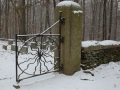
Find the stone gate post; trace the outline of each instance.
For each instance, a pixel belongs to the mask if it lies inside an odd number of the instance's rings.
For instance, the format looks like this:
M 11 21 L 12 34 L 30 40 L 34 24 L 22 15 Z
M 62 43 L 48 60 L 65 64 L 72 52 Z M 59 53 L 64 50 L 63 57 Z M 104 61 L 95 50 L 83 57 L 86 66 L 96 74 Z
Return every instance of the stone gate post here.
M 75 73 L 75 72 L 80 70 L 81 56 L 81 48 L 82 32 L 82 13 L 80 5 L 72 1 L 63 1 L 59 3 L 58 3 L 55 10 L 55 19 L 56 21 L 59 20 L 59 12 L 62 11 L 62 16 L 65 17 L 65 25 L 62 25 L 61 32 L 61 36 L 65 37 L 64 38 L 64 43 L 61 43 L 61 44 L 60 61 L 61 59 L 60 64 L 64 65 L 63 66 L 63 70 L 62 73 L 66 74 L 67 75 L 71 75 Z M 59 30 L 59 26 L 58 25 L 55 29 L 55 33 L 56 32 Z

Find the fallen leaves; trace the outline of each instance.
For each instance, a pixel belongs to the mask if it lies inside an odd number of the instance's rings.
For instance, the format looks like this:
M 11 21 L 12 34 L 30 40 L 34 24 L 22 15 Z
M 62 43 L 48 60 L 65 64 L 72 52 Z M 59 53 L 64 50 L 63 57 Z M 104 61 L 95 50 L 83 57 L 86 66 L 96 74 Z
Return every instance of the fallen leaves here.
M 18 85 L 13 85 L 14 88 L 19 89 L 21 87 Z

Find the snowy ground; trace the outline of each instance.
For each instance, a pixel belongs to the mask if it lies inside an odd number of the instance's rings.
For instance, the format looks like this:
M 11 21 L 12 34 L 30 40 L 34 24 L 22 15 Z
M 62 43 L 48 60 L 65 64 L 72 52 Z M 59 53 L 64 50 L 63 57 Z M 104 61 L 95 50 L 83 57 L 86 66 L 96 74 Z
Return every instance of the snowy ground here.
M 81 70 L 77 72 L 73 75 L 71 76 L 67 76 L 62 74 L 56 73 L 52 73 L 44 75 L 29 79 L 21 81 L 19 84 L 16 83 L 15 78 L 15 53 L 12 51 L 8 50 L 6 51 L 2 49 L 2 45 L 7 43 L 3 41 L 0 41 L 0 90 L 15 90 L 17 89 L 12 86 L 14 85 L 18 85 L 20 86 L 19 90 L 120 90 L 120 62 L 115 62 L 117 63 L 111 62 L 107 64 L 104 64 L 99 66 L 93 70 L 87 70 L 90 71 L 95 75 L 93 76 L 90 74 L 84 73 L 83 70 Z

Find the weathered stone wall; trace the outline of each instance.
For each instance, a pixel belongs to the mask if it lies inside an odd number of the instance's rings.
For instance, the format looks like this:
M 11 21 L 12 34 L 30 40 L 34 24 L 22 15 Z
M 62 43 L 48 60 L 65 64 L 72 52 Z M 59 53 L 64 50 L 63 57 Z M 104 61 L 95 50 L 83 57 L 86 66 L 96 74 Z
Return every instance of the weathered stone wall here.
M 114 61 L 112 62 L 120 61 L 120 46 L 116 45 L 111 45 L 113 46 L 92 46 L 85 48 L 82 47 L 81 61 L 81 65 L 82 69 L 85 69 L 83 70 L 93 68 L 100 65 L 101 64 L 105 64 L 109 62 Z

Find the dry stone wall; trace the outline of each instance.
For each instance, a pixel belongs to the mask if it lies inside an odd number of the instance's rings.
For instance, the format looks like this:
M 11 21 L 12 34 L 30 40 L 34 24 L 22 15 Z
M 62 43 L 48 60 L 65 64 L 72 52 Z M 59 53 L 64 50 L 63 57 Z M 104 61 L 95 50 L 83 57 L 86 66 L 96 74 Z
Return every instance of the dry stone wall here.
M 102 65 L 100 64 L 105 64 L 109 62 L 114 61 L 112 62 L 120 61 L 120 46 L 118 45 L 112 45 L 110 46 L 92 46 L 85 48 L 82 47 L 82 51 L 81 54 L 82 52 L 81 57 L 81 66 L 83 70 L 94 68 L 97 66 Z

